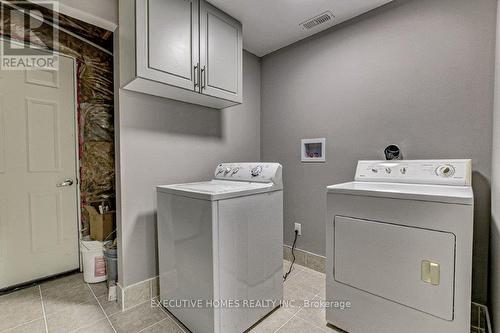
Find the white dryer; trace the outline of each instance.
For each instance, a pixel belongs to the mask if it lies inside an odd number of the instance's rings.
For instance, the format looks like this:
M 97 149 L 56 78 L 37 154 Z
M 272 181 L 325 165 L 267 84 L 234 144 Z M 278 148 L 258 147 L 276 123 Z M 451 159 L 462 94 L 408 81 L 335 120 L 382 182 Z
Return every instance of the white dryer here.
M 158 213 L 158 237 L 160 284 L 160 298 L 164 306 L 192 332 L 203 333 L 236 333 L 245 331 L 280 304 L 283 296 L 283 203 L 282 166 L 276 163 L 233 163 L 217 165 L 215 177 L 212 181 L 162 186 L 157 187 Z
M 471 186 L 471 160 L 403 160 L 399 161 L 359 161 L 354 182 L 327 186 L 327 260 L 326 297 L 328 301 L 341 300 L 350 302 L 350 307 L 342 309 L 328 307 L 326 313 L 327 322 L 350 333 L 420 333 L 424 332 L 455 333 L 470 333 L 473 221 L 473 194 Z

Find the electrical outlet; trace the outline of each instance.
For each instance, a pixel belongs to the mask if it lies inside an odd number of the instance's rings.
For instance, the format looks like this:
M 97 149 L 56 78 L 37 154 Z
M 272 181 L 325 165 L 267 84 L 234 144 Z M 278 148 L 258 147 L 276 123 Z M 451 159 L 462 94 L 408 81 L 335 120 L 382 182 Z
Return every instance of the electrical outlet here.
M 301 228 L 301 224 L 299 223 L 295 223 L 295 231 L 298 231 L 298 236 L 301 236 L 302 234 Z

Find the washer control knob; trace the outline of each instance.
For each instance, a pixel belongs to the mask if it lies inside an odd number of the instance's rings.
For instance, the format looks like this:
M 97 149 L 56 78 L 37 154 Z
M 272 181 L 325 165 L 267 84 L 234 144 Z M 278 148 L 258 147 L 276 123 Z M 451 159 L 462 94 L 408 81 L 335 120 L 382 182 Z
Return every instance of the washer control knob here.
M 374 173 L 378 173 L 378 169 L 374 168 L 373 168 L 370 170 Z
M 444 164 L 446 165 L 441 165 L 436 169 L 436 173 L 438 176 L 445 177 L 452 177 L 455 173 L 455 168 L 452 166 L 448 164 Z
M 262 165 L 259 165 L 255 167 L 251 170 L 251 173 L 252 177 L 256 177 L 260 175 L 263 169 Z
M 224 171 L 224 175 L 226 175 L 230 173 L 232 169 L 229 167 L 227 167 Z
M 402 167 L 400 170 L 401 174 L 404 174 L 402 175 L 406 174 L 407 170 L 407 168 L 406 167 Z
M 218 175 L 223 173 L 225 169 L 221 167 L 220 166 L 217 170 L 216 176 L 218 176 Z
M 388 167 L 385 169 L 385 170 L 387 174 L 390 174 L 392 171 L 392 169 Z
M 235 175 L 240 169 L 241 168 L 237 167 L 233 169 L 231 175 Z

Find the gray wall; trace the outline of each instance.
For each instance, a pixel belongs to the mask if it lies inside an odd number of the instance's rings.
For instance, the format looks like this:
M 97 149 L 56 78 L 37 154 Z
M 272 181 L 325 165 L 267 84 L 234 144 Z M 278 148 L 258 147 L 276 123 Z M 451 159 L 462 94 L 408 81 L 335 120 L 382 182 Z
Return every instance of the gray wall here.
M 210 179 L 217 164 L 224 161 L 260 161 L 260 59 L 245 51 L 243 62 L 243 104 L 220 111 L 128 91 L 121 89 L 119 94 L 118 125 L 118 188 L 121 210 L 119 230 L 120 279 L 124 287 L 157 275 L 156 238 L 156 198 L 155 189 L 156 185 L 205 180 Z
M 297 244 L 298 248 L 325 255 L 325 185 L 353 180 L 357 159 L 381 159 L 383 147 L 391 143 L 400 144 L 407 159 L 444 158 L 473 158 L 475 199 L 476 208 L 474 256 L 474 299 L 484 302 L 486 298 L 489 218 L 489 181 L 491 165 L 491 152 L 496 4 L 495 0 L 415 0 L 395 2 L 352 21 L 281 50 L 263 58 L 262 73 L 261 155 L 263 160 L 282 162 L 284 166 L 285 198 L 285 243 L 292 244 L 294 222 L 302 223 L 302 235 Z M 323 164 L 300 164 L 300 138 L 327 137 L 327 162 Z
M 494 332 L 500 332 L 500 5 L 497 14 L 497 32 L 496 55 L 495 97 L 493 129 L 493 145 L 492 168 L 492 183 L 491 187 L 492 191 L 492 205 L 491 235 L 490 239 L 491 245 L 491 250 L 490 268 L 491 274 L 490 278 L 491 284 L 490 298 L 491 302 L 491 306 L 490 313 L 491 313 L 494 327 Z

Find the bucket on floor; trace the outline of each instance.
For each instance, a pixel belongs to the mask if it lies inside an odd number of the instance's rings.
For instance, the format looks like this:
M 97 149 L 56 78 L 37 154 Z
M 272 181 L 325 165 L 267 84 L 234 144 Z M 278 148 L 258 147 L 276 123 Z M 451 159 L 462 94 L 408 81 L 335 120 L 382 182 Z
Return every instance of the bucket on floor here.
M 80 244 L 80 249 L 82 254 L 83 268 L 84 281 L 88 283 L 96 283 L 101 282 L 106 280 L 106 269 L 105 258 L 103 252 L 103 242 L 97 241 L 84 241 L 82 240 Z
M 106 266 L 107 278 L 108 282 L 114 281 L 116 282 L 118 277 L 117 268 L 117 249 L 113 242 L 110 242 L 104 245 L 104 254 L 106 262 Z

